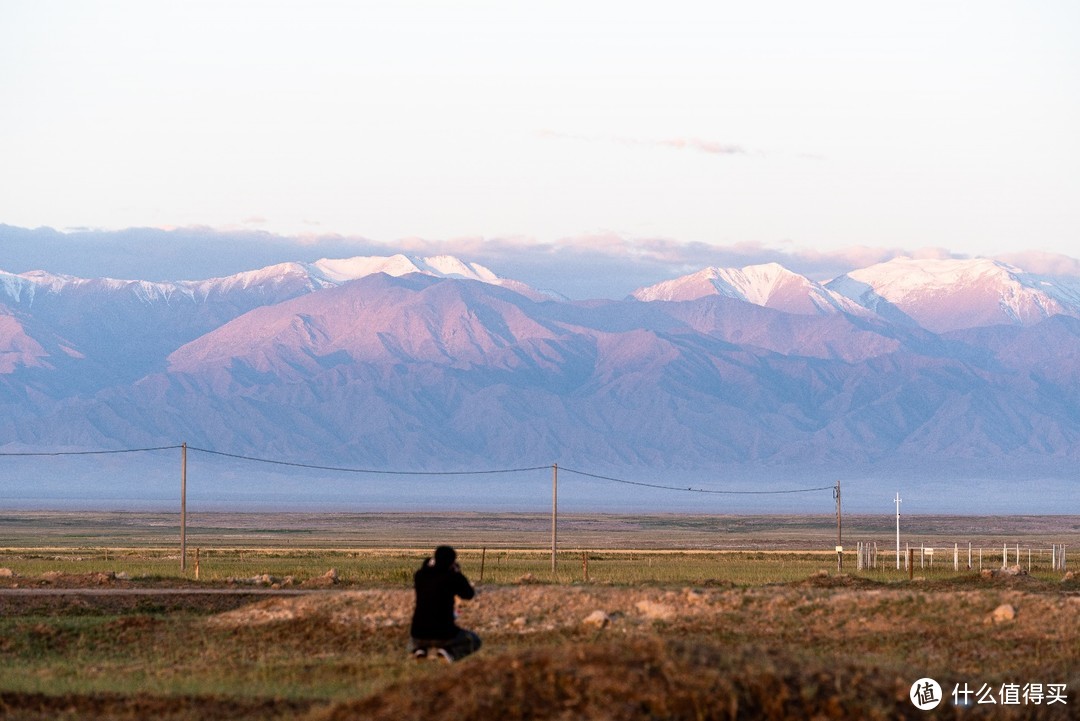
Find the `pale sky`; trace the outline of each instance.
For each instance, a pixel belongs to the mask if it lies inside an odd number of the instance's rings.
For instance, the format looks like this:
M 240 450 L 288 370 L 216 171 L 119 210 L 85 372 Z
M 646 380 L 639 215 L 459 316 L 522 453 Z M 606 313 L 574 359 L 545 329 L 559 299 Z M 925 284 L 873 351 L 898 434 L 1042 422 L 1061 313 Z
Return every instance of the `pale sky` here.
M 1078 256 L 1080 245 L 1080 2 L 942 2 L 536 2 L 208 2 L 0 0 L 0 223 L 23 228 L 96 229 L 208 227 L 220 231 L 259 230 L 306 241 L 323 236 L 362 238 L 385 246 L 509 242 L 526 245 L 596 243 L 633 253 L 636 243 L 829 254 L 847 248 L 935 248 L 974 256 L 1034 250 Z

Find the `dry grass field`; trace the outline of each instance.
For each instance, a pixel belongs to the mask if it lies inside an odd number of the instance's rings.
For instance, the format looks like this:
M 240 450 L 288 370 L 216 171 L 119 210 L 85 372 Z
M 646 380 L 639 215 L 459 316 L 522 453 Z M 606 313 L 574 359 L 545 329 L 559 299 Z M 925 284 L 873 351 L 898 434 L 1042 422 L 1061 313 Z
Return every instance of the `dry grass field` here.
M 997 563 L 955 573 L 951 563 L 919 568 L 911 575 L 884 568 L 856 572 L 852 557 L 838 574 L 825 520 L 742 518 L 580 518 L 583 553 L 568 529 L 556 574 L 551 574 L 542 518 L 477 517 L 446 532 L 451 542 L 472 547 L 461 555 L 465 572 L 479 585 L 478 599 L 461 605 L 459 622 L 484 637 L 484 649 L 453 666 L 408 660 L 403 651 L 412 601 L 408 578 L 432 542 L 427 519 L 351 519 L 339 535 L 330 524 L 306 534 L 297 518 L 209 518 L 189 537 L 204 547 L 200 580 L 178 570 L 176 550 L 165 544 L 156 518 L 0 517 L 0 566 L 12 574 L 0 576 L 0 718 L 7 719 L 656 719 L 1070 719 L 1080 717 L 1080 582 L 1057 570 L 993 574 L 1005 542 L 1036 550 L 1054 542 L 1076 547 L 1079 518 L 989 520 L 941 520 L 927 541 L 944 548 L 947 537 L 997 547 Z M 925 676 L 940 682 L 946 700 L 933 712 L 919 711 L 907 697 L 913 682 Z M 966 707 L 954 705 L 952 691 L 965 688 L 987 692 Z M 395 534 L 405 527 L 425 545 L 404 549 Z M 1013 688 L 1046 692 L 1009 704 Z M 365 520 L 371 536 L 357 541 L 356 520 Z M 873 518 L 859 534 L 873 539 Z

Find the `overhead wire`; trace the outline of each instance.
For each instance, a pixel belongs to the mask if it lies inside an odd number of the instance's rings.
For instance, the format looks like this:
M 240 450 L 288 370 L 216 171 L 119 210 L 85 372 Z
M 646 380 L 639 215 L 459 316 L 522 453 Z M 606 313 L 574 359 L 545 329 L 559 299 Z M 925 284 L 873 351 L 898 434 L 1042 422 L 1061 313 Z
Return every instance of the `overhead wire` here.
M 100 450 L 74 451 L 51 451 L 29 452 L 10 452 L 0 451 L 0 456 L 11 457 L 33 457 L 56 456 L 72 456 L 101 455 L 135 453 L 181 449 L 182 445 L 172 445 L 168 446 L 164 446 L 140 448 Z
M 270 459 L 228 453 L 195 447 L 190 445 L 187 450 L 247 461 L 275 465 L 325 471 L 364 474 L 399 475 L 408 476 L 457 476 L 514 473 L 542 470 L 551 466 L 541 466 L 518 468 L 464 471 L 404 471 L 362 468 L 327 466 Z
M 755 495 L 790 494 L 821 491 L 833 489 L 834 485 L 810 488 L 774 490 L 722 490 L 675 486 L 629 480 L 590 473 L 565 467 L 559 466 L 559 470 L 583 476 L 617 483 L 658 489 L 698 493 L 734 495 L 742 494 Z
M 554 468 L 550 465 L 482 470 L 441 471 L 409 471 L 333 466 L 288 461 L 222 452 L 195 446 L 170 445 L 152 447 L 104 450 L 69 451 L 0 452 L 0 457 L 83 456 L 150 452 L 186 448 L 190 451 L 250 462 L 320 471 L 363 474 L 409 476 L 471 476 L 530 472 Z M 564 466 L 553 466 L 564 472 L 599 480 L 640 487 L 683 492 L 728 495 L 769 495 L 807 493 L 835 489 L 834 485 L 807 488 L 766 490 L 734 490 L 687 487 L 631 480 L 592 473 Z

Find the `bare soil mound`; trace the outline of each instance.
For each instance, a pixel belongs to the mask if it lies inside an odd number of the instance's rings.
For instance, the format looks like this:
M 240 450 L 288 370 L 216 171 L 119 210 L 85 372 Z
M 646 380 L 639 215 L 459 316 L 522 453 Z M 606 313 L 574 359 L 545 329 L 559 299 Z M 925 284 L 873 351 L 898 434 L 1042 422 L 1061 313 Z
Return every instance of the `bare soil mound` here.
M 426 719 L 431 721 L 604 719 L 608 721 L 741 719 L 771 721 L 924 719 L 925 714 L 909 702 L 910 681 L 877 669 L 864 669 L 853 663 L 828 668 L 808 666 L 772 649 L 745 649 L 734 653 L 713 643 L 640 639 L 614 642 L 534 649 L 522 652 L 467 660 L 422 683 L 400 683 L 370 698 L 312 710 L 305 721 L 328 721 Z M 1024 709 L 970 709 L 962 718 L 1025 719 L 1061 718 L 1059 710 L 1029 707 Z

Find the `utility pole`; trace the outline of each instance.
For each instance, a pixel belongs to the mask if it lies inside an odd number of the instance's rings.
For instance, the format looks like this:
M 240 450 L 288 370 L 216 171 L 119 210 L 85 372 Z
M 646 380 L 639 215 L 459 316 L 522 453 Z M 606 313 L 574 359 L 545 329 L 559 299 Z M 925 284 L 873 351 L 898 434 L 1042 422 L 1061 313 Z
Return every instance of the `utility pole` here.
M 180 568 L 182 572 L 186 571 L 186 495 L 187 473 L 187 445 L 185 441 L 181 447 L 181 489 L 180 522 Z
M 837 537 L 836 547 L 837 559 L 837 568 L 838 572 L 842 571 L 843 552 L 841 526 L 842 525 L 841 516 L 841 490 L 840 481 L 838 480 L 834 489 L 834 497 L 836 501 Z
M 557 561 L 556 562 L 557 539 L 557 500 L 558 468 L 557 463 L 553 463 L 552 507 L 551 544 L 551 568 L 553 575 L 556 571 Z
M 896 567 L 898 571 L 900 568 L 900 503 L 902 502 L 898 492 L 894 500 L 896 507 Z

